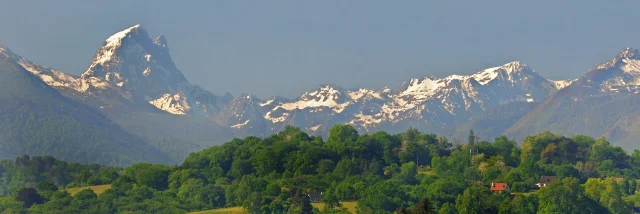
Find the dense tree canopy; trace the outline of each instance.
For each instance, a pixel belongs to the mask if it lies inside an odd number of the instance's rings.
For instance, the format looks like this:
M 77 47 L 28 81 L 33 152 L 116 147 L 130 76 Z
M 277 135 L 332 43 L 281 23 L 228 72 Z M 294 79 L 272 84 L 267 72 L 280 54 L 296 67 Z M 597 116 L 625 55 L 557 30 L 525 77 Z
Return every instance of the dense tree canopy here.
M 0 162 L 1 193 L 0 212 L 65 213 L 181 213 L 227 207 L 241 207 L 252 213 L 316 213 L 321 212 L 312 206 L 308 194 L 322 194 L 324 213 L 346 213 L 343 202 L 352 201 L 357 202 L 357 211 L 363 213 L 630 213 L 633 206 L 640 202 L 636 192 L 640 175 L 640 153 L 637 149 L 630 155 L 606 141 L 585 136 L 566 137 L 547 132 L 526 138 L 520 145 L 504 136 L 496 138 L 491 142 L 478 138 L 471 131 L 468 140 L 471 145 L 452 144 L 446 138 L 412 129 L 400 134 L 377 133 L 361 135 L 350 125 L 337 125 L 331 129 L 326 143 L 321 137 L 311 136 L 294 127 L 287 127 L 282 131 L 266 138 L 248 137 L 190 154 L 179 167 L 139 163 L 123 169 L 94 165 L 69 164 L 50 157 L 19 157 L 14 160 Z M 85 189 L 71 196 L 64 188 L 94 185 L 111 183 L 111 188 L 100 194 Z M 557 180 L 542 188 L 535 186 L 541 176 L 556 176 Z M 491 191 L 492 183 L 508 183 L 509 190 Z

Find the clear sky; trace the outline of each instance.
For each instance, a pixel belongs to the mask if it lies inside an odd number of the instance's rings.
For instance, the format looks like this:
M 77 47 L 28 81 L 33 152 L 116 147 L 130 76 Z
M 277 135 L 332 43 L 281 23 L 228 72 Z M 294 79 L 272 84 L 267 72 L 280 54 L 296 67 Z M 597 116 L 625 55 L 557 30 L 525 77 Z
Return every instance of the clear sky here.
M 86 69 L 97 49 L 109 35 L 133 25 L 140 24 L 154 37 L 163 33 L 167 38 L 172 56 L 178 67 L 190 81 L 221 95 L 225 92 L 254 94 L 264 98 L 275 95 L 294 97 L 321 84 L 332 83 L 348 88 L 367 87 L 373 88 L 396 87 L 411 77 L 440 76 L 453 73 L 464 74 L 516 60 L 522 61 L 544 76 L 555 79 L 577 78 L 594 65 L 608 60 L 625 47 L 640 48 L 640 0 L 599 1 L 593 0 L 480 1 L 476 0 L 424 1 L 375 1 L 371 0 L 275 1 L 140 1 L 118 0 L 100 1 L 3 1 L 0 11 L 0 43 L 5 44 L 15 52 L 37 63 L 73 74 L 80 74 Z

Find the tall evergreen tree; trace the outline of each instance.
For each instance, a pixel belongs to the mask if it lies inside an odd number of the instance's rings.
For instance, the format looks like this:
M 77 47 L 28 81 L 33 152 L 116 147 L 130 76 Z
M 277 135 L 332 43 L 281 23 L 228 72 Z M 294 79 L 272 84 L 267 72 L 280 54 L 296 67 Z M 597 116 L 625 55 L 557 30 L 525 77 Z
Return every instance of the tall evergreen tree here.
M 407 212 L 407 209 L 404 208 L 400 208 L 396 210 L 395 213 L 396 214 L 409 214 L 408 210 Z
M 414 214 L 435 214 L 436 212 L 434 207 L 431 201 L 427 197 L 423 197 L 417 205 L 412 208 L 411 213 Z
M 470 153 L 473 154 L 474 154 L 475 150 L 475 145 L 476 137 L 473 131 L 474 130 L 470 130 L 468 138 L 468 146 L 470 150 Z
M 16 200 L 24 203 L 25 207 L 29 208 L 30 207 L 35 204 L 40 204 L 44 202 L 44 201 L 35 188 L 22 188 L 18 193 Z

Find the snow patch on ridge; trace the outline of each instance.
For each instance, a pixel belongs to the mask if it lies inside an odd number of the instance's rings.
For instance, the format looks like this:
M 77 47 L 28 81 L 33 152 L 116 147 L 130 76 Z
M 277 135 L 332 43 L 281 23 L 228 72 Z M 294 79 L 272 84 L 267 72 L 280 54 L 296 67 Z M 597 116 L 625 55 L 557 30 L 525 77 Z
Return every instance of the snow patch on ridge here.
M 572 79 L 568 80 L 550 80 L 558 90 L 566 87 L 576 81 L 575 79 Z
M 485 85 L 494 79 L 499 75 L 499 72 L 496 71 L 502 68 L 500 67 L 494 67 L 492 68 L 486 69 L 471 76 L 471 78 L 475 79 L 479 84 L 484 85 Z
M 238 129 L 243 127 L 248 124 L 250 120 L 247 120 L 242 123 L 236 124 L 229 127 L 232 128 Z
M 636 75 L 640 74 L 640 60 L 630 59 L 623 59 L 622 61 L 625 63 L 622 67 L 621 65 L 621 70 L 629 74 Z
M 352 102 L 348 101 L 339 104 L 339 99 L 341 95 L 341 92 L 330 86 L 324 86 L 318 90 L 311 92 L 304 93 L 297 102 L 284 103 L 276 107 L 272 110 L 276 110 L 280 108 L 290 111 L 297 109 L 301 110 L 309 108 L 327 107 L 332 109 L 334 112 L 339 113 L 343 111 Z
M 77 78 L 57 70 L 42 68 L 25 60 L 20 60 L 19 63 L 21 65 L 28 71 L 39 77 L 47 84 L 54 87 L 64 87 L 73 89 L 77 91 L 81 90 L 81 81 Z
M 277 107 L 273 110 L 277 110 L 278 108 L 282 108 L 286 110 L 291 111 L 297 109 L 303 110 L 304 109 L 308 108 L 327 107 L 331 108 L 335 111 L 333 112 L 339 113 L 343 111 L 350 103 L 351 102 L 339 103 L 338 103 L 334 100 L 309 100 L 305 101 L 299 101 L 292 103 L 285 103 L 280 106 Z
M 268 101 L 258 104 L 262 107 L 269 105 L 275 101 L 275 97 L 274 99 L 266 100 Z
M 148 76 L 151 72 L 151 71 L 150 67 L 147 67 L 143 72 L 143 76 Z
M 323 125 L 319 124 L 317 125 L 306 128 L 311 131 L 316 131 Z
M 445 86 L 444 82 L 434 77 L 426 77 L 421 80 L 415 78 L 411 80 L 406 90 L 405 90 L 400 93 L 400 96 L 411 96 L 417 99 L 428 99 L 438 91 L 441 87 Z
M 382 99 L 382 98 L 381 94 L 372 90 L 366 89 L 361 88 L 356 91 L 352 91 L 348 92 L 348 96 L 353 100 L 358 100 L 362 98 L 367 98 L 369 97 L 378 99 Z
M 361 112 L 353 116 L 356 118 L 352 120 L 347 124 L 363 124 L 367 125 L 374 124 L 378 124 L 382 122 L 382 118 L 375 118 L 374 116 L 370 115 L 366 115 Z
M 267 112 L 265 116 L 263 117 L 267 120 L 271 121 L 273 123 L 277 123 L 284 122 L 287 118 L 289 114 L 288 112 L 283 113 L 282 116 L 278 117 L 273 117 L 271 116 L 272 112 Z
M 191 108 L 188 103 L 183 93 L 177 93 L 173 95 L 169 94 L 165 94 L 159 98 L 148 102 L 159 109 L 172 114 L 181 115 L 185 115 Z

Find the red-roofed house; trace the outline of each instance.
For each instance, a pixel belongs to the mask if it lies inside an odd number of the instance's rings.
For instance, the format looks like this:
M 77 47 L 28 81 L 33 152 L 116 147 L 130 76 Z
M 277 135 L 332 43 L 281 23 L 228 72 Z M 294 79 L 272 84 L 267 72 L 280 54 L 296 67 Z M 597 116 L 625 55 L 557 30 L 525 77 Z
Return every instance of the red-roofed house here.
M 504 191 L 509 192 L 510 190 L 510 189 L 507 183 L 491 183 L 490 191 L 495 192 L 502 193 Z

